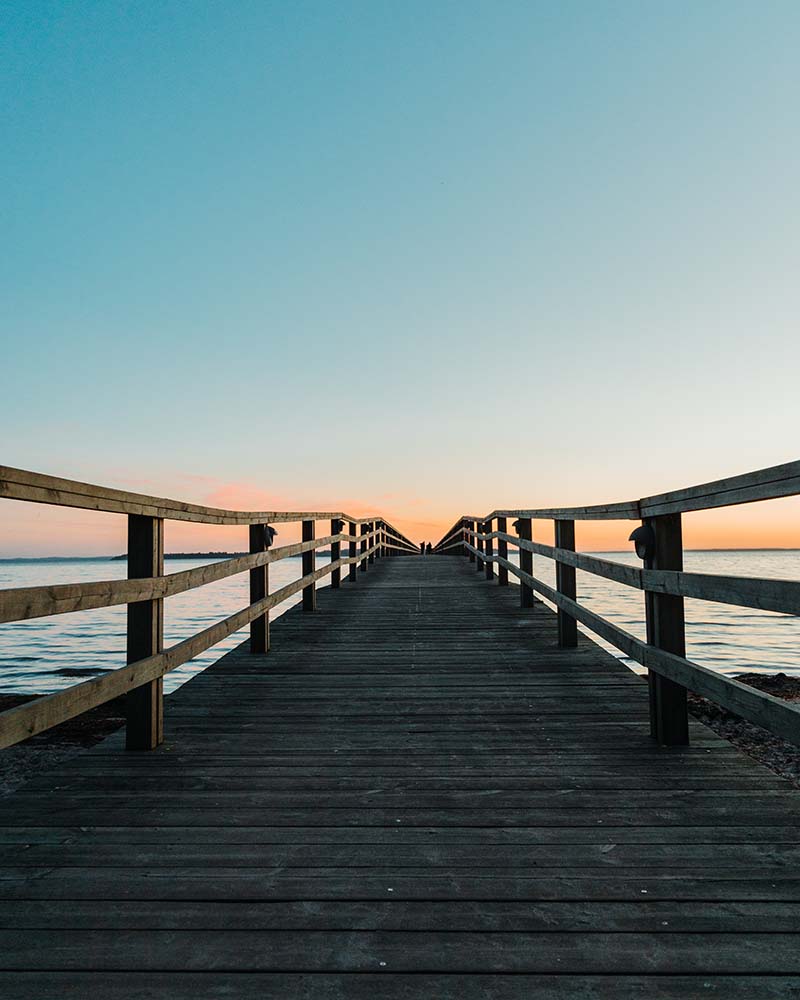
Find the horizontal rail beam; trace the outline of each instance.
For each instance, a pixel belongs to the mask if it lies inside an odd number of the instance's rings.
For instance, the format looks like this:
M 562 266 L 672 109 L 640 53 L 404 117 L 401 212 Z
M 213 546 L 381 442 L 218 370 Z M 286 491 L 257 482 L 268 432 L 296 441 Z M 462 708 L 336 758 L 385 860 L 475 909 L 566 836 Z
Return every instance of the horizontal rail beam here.
M 349 540 L 349 535 L 339 534 L 271 549 L 267 551 L 233 558 L 160 577 L 92 582 L 0 590 L 0 623 L 95 609 L 140 601 L 166 598 L 265 565 L 298 555 L 310 550 Z M 363 537 L 372 539 L 378 534 L 374 530 Z
M 166 519 L 219 524 L 239 525 L 339 519 L 359 524 L 380 520 L 378 515 L 355 517 L 344 512 L 282 511 L 233 511 L 79 482 L 0 465 L 0 498 L 115 513 L 136 514 Z
M 274 593 L 183 641 L 161 652 L 103 675 L 0 713 L 0 749 L 13 745 L 165 675 L 249 624 L 253 620 L 336 569 L 362 559 L 360 555 L 356 557 L 344 557 L 284 586 Z M 378 550 L 376 545 L 369 548 L 367 554 Z
M 800 461 L 794 461 L 773 467 L 630 501 L 574 507 L 553 507 L 522 509 L 497 509 L 486 515 L 464 514 L 456 524 L 460 524 L 461 520 L 486 522 L 498 517 L 517 517 L 537 519 L 572 520 L 640 520 L 646 517 L 716 508 L 791 496 L 800 495 Z
M 538 593 L 643 666 L 710 700 L 716 704 L 800 746 L 800 707 L 758 690 L 687 659 L 649 645 L 564 595 L 537 578 L 522 571 L 509 560 L 494 556 L 490 561 L 503 565 L 511 573 Z M 472 546 L 467 544 L 479 558 L 486 560 L 485 556 Z
M 793 615 L 800 615 L 800 581 L 743 577 L 672 570 L 656 570 L 639 568 L 581 553 L 523 539 L 501 532 L 484 535 L 468 532 L 478 539 L 496 538 L 553 560 L 640 590 Z

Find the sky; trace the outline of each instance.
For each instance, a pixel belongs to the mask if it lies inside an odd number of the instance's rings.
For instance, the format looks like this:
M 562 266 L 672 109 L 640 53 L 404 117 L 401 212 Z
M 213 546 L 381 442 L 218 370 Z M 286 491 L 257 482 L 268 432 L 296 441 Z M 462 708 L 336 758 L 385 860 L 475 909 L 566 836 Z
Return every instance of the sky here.
M 8 0 L 0 11 L 0 462 L 40 472 L 232 508 L 379 510 L 414 537 L 435 540 L 462 512 L 624 500 L 797 459 L 800 273 L 800 4 L 778 0 L 478 2 L 474 0 L 156 2 Z M 0 500 L 0 556 L 123 551 L 124 519 Z M 687 545 L 800 545 L 800 506 L 793 500 L 686 518 Z M 167 547 L 237 545 L 229 533 L 170 526 Z M 578 545 L 594 549 L 626 543 L 630 524 L 579 527 Z

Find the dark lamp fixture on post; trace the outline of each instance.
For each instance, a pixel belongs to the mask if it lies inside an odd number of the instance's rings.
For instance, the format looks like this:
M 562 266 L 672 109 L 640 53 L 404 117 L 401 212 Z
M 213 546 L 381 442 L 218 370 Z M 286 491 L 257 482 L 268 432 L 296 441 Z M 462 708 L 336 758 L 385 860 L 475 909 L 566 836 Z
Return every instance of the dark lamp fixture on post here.
M 512 521 L 512 526 L 515 531 L 518 531 L 520 523 L 519 519 Z
M 655 534 L 652 528 L 648 525 L 642 525 L 633 531 L 629 537 L 629 541 L 633 541 L 635 546 L 636 555 L 643 560 L 648 560 L 654 555 L 655 549 Z

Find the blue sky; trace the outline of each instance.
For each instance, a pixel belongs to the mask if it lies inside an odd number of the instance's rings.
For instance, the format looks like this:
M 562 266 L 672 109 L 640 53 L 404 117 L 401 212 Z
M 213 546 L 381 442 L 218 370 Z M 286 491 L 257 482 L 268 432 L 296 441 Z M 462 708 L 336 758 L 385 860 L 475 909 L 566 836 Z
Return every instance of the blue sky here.
M 800 6 L 795 2 L 532 2 L 55 3 L 10 1 L 0 12 L 0 174 L 2 242 L 0 272 L 2 458 L 5 464 L 202 500 L 220 484 L 297 501 L 388 502 L 398 517 L 452 518 L 465 509 L 626 498 L 795 458 L 798 436 L 800 177 Z

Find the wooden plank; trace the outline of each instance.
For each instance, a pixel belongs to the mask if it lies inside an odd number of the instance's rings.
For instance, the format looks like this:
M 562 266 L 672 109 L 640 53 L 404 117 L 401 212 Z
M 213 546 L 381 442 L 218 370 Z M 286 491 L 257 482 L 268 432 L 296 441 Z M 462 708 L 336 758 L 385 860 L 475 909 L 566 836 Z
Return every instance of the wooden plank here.
M 323 900 L 310 907 L 307 901 L 239 901 L 232 905 L 215 901 L 86 900 L 0 902 L 0 928 L 7 930 L 190 930 L 345 930 L 353 927 L 359 930 L 541 932 L 579 932 L 601 928 L 607 932 L 641 932 L 644 927 L 661 934 L 673 933 L 676 927 L 684 933 L 745 933 L 757 927 L 761 933 L 800 933 L 800 903 L 750 901 L 732 902 L 715 910 L 697 901 L 544 901 L 534 904 L 518 900 L 442 901 L 380 899 L 376 900 Z
M 712 995 L 732 1000 L 786 1000 L 796 998 L 797 978 L 781 976 L 661 975 L 656 979 L 648 975 L 629 975 L 519 974 L 444 974 L 432 972 L 402 974 L 380 967 L 378 972 L 345 974 L 190 972 L 111 972 L 95 973 L 17 972 L 0 975 L 0 985 L 6 1000 L 83 1000 L 87 997 L 103 996 L 104 1000 L 147 1000 L 167 994 L 172 1000 L 219 1000 L 222 996 L 234 1000 L 325 1000 L 346 996 L 350 1000 L 408 1000 L 419 997 L 434 997 L 440 1000 L 604 1000 L 653 1000 L 687 1000 L 692 997 Z
M 348 540 L 346 535 L 331 535 L 306 542 L 301 542 L 243 556 L 226 559 L 189 570 L 155 577 L 0 590 L 0 622 L 26 620 L 31 618 L 106 607 L 137 601 L 161 599 L 284 559 L 300 555 L 313 549 L 319 549 Z
M 248 525 L 258 523 L 276 523 L 301 521 L 306 519 L 329 520 L 335 517 L 360 524 L 375 521 L 375 514 L 356 519 L 342 511 L 261 511 L 257 512 L 233 511 L 89 484 L 0 465 L 0 497 L 5 498 L 94 510 L 204 523 Z
M 636 520 L 670 514 L 723 507 L 791 496 L 800 495 L 800 460 L 687 488 L 675 490 L 633 501 L 577 507 L 496 510 L 484 516 L 464 515 L 474 521 L 485 522 L 500 516 L 520 518 L 564 520 L 568 521 L 601 519 L 620 520 Z
M 222 966 L 234 971 L 370 972 L 384 966 L 400 973 L 434 969 L 446 972 L 558 973 L 566 967 L 593 974 L 668 974 L 689 973 L 770 974 L 797 975 L 800 971 L 800 951 L 796 934 L 751 932 L 746 934 L 616 933 L 540 934 L 448 931 L 443 933 L 332 931 L 235 931 L 194 929 L 190 931 L 38 931 L 34 937 L 23 931 L 0 931 L 0 955 L 9 970 L 99 970 L 212 971 Z

